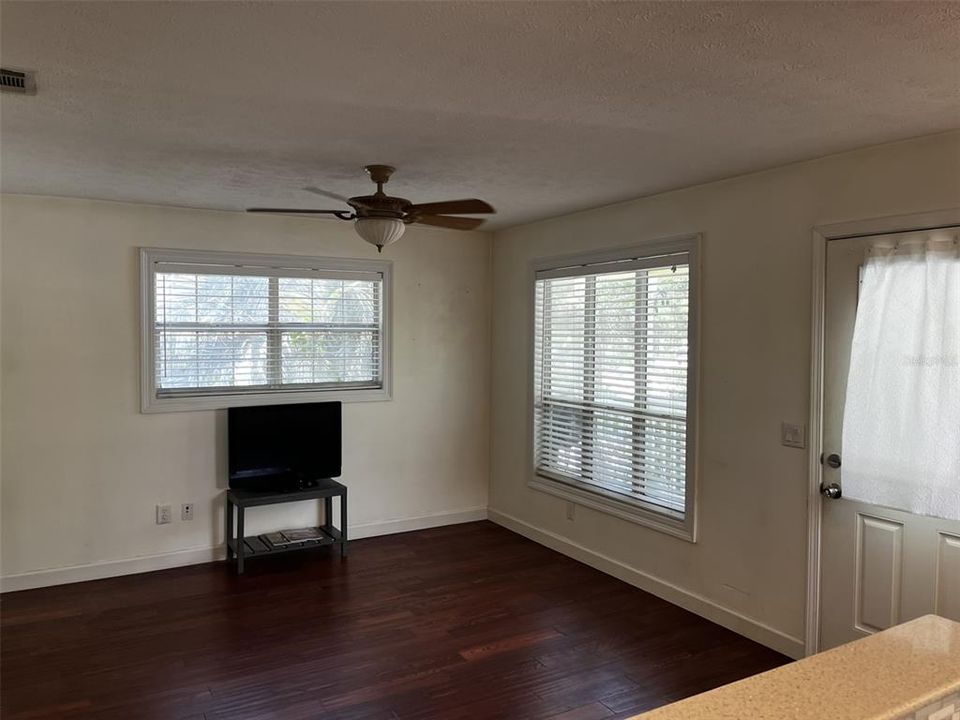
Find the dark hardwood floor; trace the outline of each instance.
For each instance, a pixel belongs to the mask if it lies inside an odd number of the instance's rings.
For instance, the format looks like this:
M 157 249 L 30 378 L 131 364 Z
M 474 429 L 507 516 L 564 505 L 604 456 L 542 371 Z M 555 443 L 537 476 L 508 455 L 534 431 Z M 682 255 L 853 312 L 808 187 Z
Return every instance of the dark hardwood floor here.
M 718 626 L 486 521 L 357 541 L 344 563 L 325 550 L 309 557 L 283 556 L 250 561 L 247 574 L 237 578 L 222 564 L 211 564 L 3 595 L 2 602 L 2 717 L 6 720 L 61 718 L 208 720 L 282 719 L 399 720 L 477 718 L 548 718 L 570 720 L 624 717 L 781 665 L 789 659 Z

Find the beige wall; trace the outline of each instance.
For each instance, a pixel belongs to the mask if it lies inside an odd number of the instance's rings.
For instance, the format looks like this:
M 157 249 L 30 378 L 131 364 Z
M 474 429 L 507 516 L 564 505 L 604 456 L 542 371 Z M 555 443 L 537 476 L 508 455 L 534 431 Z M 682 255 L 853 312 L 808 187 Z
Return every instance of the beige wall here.
M 491 278 L 491 236 L 417 228 L 386 253 L 395 260 L 394 401 L 345 405 L 344 478 L 351 490 L 353 528 L 361 534 L 481 516 L 489 498 L 492 518 L 795 655 L 802 644 L 806 529 L 806 453 L 779 445 L 779 421 L 807 422 L 809 385 L 811 229 L 814 225 L 960 206 L 960 132 L 862 150 L 495 233 Z M 220 542 L 224 438 L 222 412 L 141 415 L 138 404 L 137 246 L 155 246 L 361 257 L 376 255 L 343 223 L 64 199 L 4 196 L 0 229 L 2 333 L 2 570 L 5 588 L 205 560 Z M 583 507 L 568 522 L 563 500 L 527 489 L 528 264 L 531 259 L 694 232 L 703 233 L 699 543 L 694 545 Z M 154 504 L 191 502 L 198 506 L 194 522 L 155 526 Z M 253 531 L 304 521 L 313 511 L 305 508 L 260 514 Z
M 138 246 L 157 246 L 329 256 L 376 257 L 376 250 L 359 239 L 347 223 L 56 198 L 4 196 L 2 200 L 2 440 L 2 570 L 6 589 L 209 559 L 222 539 L 222 493 L 225 447 L 224 412 L 139 413 Z M 484 516 L 487 503 L 489 449 L 490 235 L 416 228 L 383 255 L 394 262 L 394 400 L 344 405 L 344 480 L 351 492 L 351 526 L 358 535 Z M 317 513 L 309 503 L 301 507 L 250 512 L 252 531 L 301 524 Z M 170 526 L 154 524 L 155 504 L 173 503 L 175 520 Z M 195 502 L 195 520 L 180 522 L 179 504 Z M 75 570 L 17 579 L 9 576 L 62 568 Z
M 802 648 L 805 590 L 807 452 L 779 445 L 780 421 L 807 422 L 809 404 L 811 229 L 819 224 L 960 207 L 960 134 L 953 133 L 853 152 L 497 232 L 494 244 L 491 518 L 693 608 L 772 645 L 796 654 Z M 528 488 L 528 366 L 530 362 L 528 264 L 532 258 L 639 242 L 686 233 L 703 233 L 701 358 L 699 542 L 692 544 L 587 508 L 577 508 L 575 521 L 567 521 L 563 500 Z

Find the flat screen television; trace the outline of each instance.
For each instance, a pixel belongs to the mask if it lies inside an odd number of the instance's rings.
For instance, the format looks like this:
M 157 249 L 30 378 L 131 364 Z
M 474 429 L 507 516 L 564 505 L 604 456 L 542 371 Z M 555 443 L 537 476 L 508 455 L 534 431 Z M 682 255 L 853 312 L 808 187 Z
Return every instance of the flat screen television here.
M 228 413 L 228 463 L 230 488 L 254 490 L 288 490 L 315 486 L 317 479 L 338 477 L 341 473 L 342 452 L 341 445 L 341 403 L 336 402 L 229 408 Z

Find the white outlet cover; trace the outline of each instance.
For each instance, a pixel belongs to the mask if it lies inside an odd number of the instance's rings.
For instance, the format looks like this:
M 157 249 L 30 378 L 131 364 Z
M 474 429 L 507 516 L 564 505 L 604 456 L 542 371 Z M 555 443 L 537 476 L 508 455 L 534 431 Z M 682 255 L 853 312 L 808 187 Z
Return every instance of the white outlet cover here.
M 193 503 L 184 503 L 181 507 L 181 519 L 184 521 L 189 521 L 193 519 L 194 509 Z
M 172 522 L 172 506 L 168 504 L 156 505 L 156 524 L 168 524 Z
M 781 444 L 784 446 L 798 448 L 802 449 L 806 447 L 806 425 L 800 424 L 781 422 Z

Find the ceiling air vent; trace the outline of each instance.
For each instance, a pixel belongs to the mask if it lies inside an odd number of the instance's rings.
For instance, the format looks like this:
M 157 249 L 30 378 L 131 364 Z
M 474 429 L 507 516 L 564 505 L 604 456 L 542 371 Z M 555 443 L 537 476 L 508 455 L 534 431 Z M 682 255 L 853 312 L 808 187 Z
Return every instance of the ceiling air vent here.
M 14 70 L 5 68 L 0 68 L 0 91 L 13 93 L 30 95 L 35 94 L 36 90 L 34 75 L 32 72 Z

